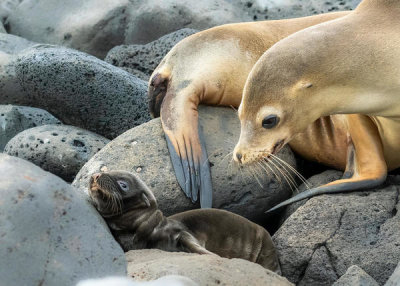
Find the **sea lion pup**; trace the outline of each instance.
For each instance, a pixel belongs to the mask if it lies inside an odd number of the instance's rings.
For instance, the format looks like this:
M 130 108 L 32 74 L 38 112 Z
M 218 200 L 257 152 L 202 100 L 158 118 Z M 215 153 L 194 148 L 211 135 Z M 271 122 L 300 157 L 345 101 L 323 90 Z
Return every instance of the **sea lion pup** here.
M 275 43 L 293 33 L 313 25 L 347 15 L 350 12 L 337 12 L 308 17 L 292 19 L 231 24 L 215 27 L 192 35 L 179 42 L 165 57 L 153 73 L 149 81 L 149 106 L 151 114 L 156 117 L 161 116 L 162 125 L 165 133 L 172 162 L 178 182 L 185 193 L 193 202 L 197 201 L 200 189 L 200 207 L 212 207 L 212 190 L 210 170 L 204 139 L 198 125 L 198 115 L 197 108 L 200 103 L 211 105 L 239 107 L 245 82 L 249 72 L 261 55 Z
M 233 154 L 234 160 L 240 164 L 247 164 L 261 160 L 270 159 L 287 143 L 294 140 L 300 152 L 322 162 L 337 161 L 340 169 L 345 170 L 344 178 L 302 193 L 280 204 L 276 208 L 314 195 L 356 190 L 374 187 L 384 182 L 388 171 L 400 167 L 400 1 L 384 0 L 364 0 L 352 13 L 341 18 L 314 26 L 294 34 L 276 44 L 261 57 L 250 73 L 245 86 L 239 113 L 241 124 L 241 134 Z M 338 115 L 325 118 L 326 122 L 323 126 L 310 125 L 323 115 L 361 113 L 357 115 Z M 306 135 L 295 136 L 306 129 Z M 347 150 L 347 159 L 343 154 L 343 150 Z M 345 158 L 345 163 L 339 163 Z
M 133 249 L 156 248 L 167 251 L 180 251 L 203 254 L 215 254 L 228 258 L 242 258 L 259 264 L 266 268 L 276 272 L 280 271 L 277 254 L 270 236 L 264 228 L 238 215 L 223 210 L 213 209 L 200 209 L 183 212 L 166 218 L 158 208 L 156 200 L 151 190 L 137 177 L 132 173 L 121 171 L 112 171 L 92 175 L 89 186 L 89 194 L 99 212 L 105 219 L 117 240 L 121 243 L 125 251 Z

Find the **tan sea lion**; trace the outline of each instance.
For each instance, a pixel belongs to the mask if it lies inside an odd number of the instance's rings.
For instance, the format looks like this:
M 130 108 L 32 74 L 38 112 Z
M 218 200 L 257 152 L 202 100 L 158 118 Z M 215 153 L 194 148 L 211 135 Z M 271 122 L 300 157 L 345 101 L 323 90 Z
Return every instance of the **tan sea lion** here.
M 308 17 L 292 19 L 231 24 L 215 27 L 192 35 L 179 42 L 165 57 L 153 73 L 149 81 L 149 107 L 153 116 L 161 116 L 162 125 L 165 133 L 171 158 L 178 182 L 186 194 L 193 202 L 197 201 L 199 189 L 200 191 L 200 206 L 205 207 L 212 207 L 212 189 L 210 171 L 204 140 L 198 125 L 198 115 L 197 108 L 200 103 L 211 105 L 239 107 L 243 89 L 248 74 L 255 63 L 264 52 L 277 42 L 293 33 L 313 25 L 347 15 L 350 12 L 337 12 Z
M 242 258 L 259 264 L 266 268 L 276 272 L 280 272 L 277 254 L 269 233 L 262 227 L 238 215 L 227 211 L 215 209 L 200 209 L 182 212 L 166 218 L 158 208 L 157 202 L 151 190 L 137 177 L 131 173 L 123 171 L 112 171 L 92 175 L 89 186 L 89 194 L 99 212 L 105 219 L 117 240 L 121 243 L 125 251 L 133 249 L 156 248 L 167 251 L 180 251 L 204 254 L 215 254 L 228 258 Z
M 339 19 L 317 25 L 296 33 L 282 40 L 266 52 L 254 66 L 246 82 L 239 111 L 239 116 L 241 123 L 241 135 L 233 154 L 234 160 L 242 164 L 246 164 L 271 158 L 285 143 L 292 142 L 296 151 L 324 163 L 336 165 L 338 169 L 345 170 L 344 178 L 302 193 L 280 204 L 275 208 L 319 194 L 357 190 L 376 186 L 384 182 L 388 171 L 400 167 L 400 1 L 388 0 L 364 0 L 352 13 Z M 360 113 L 356 115 L 342 115 L 328 116 L 334 114 L 351 114 Z M 318 125 L 323 119 L 324 125 Z

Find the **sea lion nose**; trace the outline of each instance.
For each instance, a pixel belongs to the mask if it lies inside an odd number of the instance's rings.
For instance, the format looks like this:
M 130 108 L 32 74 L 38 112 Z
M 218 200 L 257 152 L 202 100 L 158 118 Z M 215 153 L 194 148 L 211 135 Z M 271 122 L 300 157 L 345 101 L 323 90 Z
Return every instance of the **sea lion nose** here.
M 242 154 L 241 153 L 237 152 L 236 155 L 236 157 L 241 164 Z
M 96 173 L 92 175 L 93 180 L 96 181 L 97 181 L 101 174 L 100 173 Z

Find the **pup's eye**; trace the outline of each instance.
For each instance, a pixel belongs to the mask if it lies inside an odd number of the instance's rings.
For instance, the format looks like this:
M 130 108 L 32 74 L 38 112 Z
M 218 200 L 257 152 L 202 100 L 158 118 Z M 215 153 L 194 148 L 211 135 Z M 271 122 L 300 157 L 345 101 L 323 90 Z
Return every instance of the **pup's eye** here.
M 266 117 L 265 117 L 262 122 L 262 127 L 266 129 L 270 129 L 274 127 L 278 124 L 279 120 L 279 117 L 276 115 L 270 115 Z
M 122 181 L 117 181 L 118 184 L 123 191 L 127 191 L 129 190 L 128 185 L 126 182 Z

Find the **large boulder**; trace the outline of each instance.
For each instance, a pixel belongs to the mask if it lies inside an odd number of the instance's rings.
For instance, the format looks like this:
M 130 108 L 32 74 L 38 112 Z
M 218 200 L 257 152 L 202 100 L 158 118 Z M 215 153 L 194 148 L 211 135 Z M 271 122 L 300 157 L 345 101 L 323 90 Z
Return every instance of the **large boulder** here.
M 283 275 L 298 285 L 331 285 L 353 265 L 361 267 L 381 285 L 389 278 L 400 260 L 400 230 L 398 226 L 400 222 L 400 215 L 397 211 L 399 206 L 400 177 L 389 177 L 386 185 L 372 190 L 366 190 L 342 194 L 322 195 L 310 199 L 293 213 L 273 236 L 273 240 L 277 248 Z M 314 181 L 327 182 L 323 178 L 326 173 Z
M 149 120 L 150 116 L 147 107 L 147 83 L 124 71 L 87 54 L 69 49 L 46 45 L 37 45 L 12 56 L 0 71 L 0 104 L 17 104 L 42 108 L 52 113 L 66 124 L 77 126 L 102 135 L 108 138 L 112 138 L 133 127 Z
M 0 22 L 0 33 L 6 33 L 6 31 L 1 21 Z
M 344 275 L 339 278 L 332 286 L 379 286 L 379 284 L 362 269 L 356 265 L 354 265 L 350 267 L 349 268 Z
M 122 250 L 113 238 L 103 220 L 91 204 L 76 190 L 57 177 L 24 160 L 0 153 L 0 276 L 2 285 L 63 285 L 68 286 L 88 277 L 101 277 L 107 275 L 124 275 L 126 271 L 126 261 Z
M 273 272 L 268 270 L 257 264 L 241 259 L 228 259 L 213 255 L 202 255 L 177 252 L 167 252 L 156 249 L 151 249 L 147 250 L 135 250 L 127 252 L 126 255 L 128 266 L 128 275 L 139 281 L 141 280 L 146 281 L 156 279 L 162 276 L 171 274 L 178 275 L 182 275 L 188 277 L 200 285 L 219 286 L 227 285 L 234 286 L 240 286 L 244 285 L 255 286 L 263 285 L 286 286 L 293 285 L 284 278 Z
M 0 33 L 0 52 L 2 52 L 9 55 L 16 54 L 27 48 L 28 48 L 38 44 L 36 43 L 14 35 L 4 33 Z M 2 61 L 1 63 L 0 61 L 0 65 L 3 65 Z
M 38 126 L 48 124 L 62 124 L 59 120 L 49 113 L 47 111 L 36 108 L 19 106 L 7 105 L 0 105 L 0 152 L 2 152 L 5 146 L 9 140 L 19 133 L 27 129 Z
M 115 66 L 117 66 L 133 74 L 146 81 L 147 81 L 154 70 L 173 46 L 186 37 L 198 32 L 198 30 L 186 28 L 166 35 L 150 43 L 143 45 L 124 45 L 118 46 L 109 51 L 105 59 L 105 61 Z
M 60 177 L 69 182 L 72 182 L 78 172 L 81 168 L 90 158 L 104 147 L 110 141 L 101 136 L 86 130 L 72 126 L 43 125 L 23 131 L 10 140 L 3 151 L 10 155 L 18 157 L 29 161 L 45 170 L 50 172 Z
M 399 286 L 400 284 L 400 263 L 399 263 L 394 272 L 389 279 L 385 284 L 384 286 Z
M 262 169 L 250 169 L 238 170 L 233 164 L 230 154 L 239 136 L 240 130 L 240 124 L 235 111 L 229 108 L 213 107 L 201 107 L 200 112 L 200 122 L 202 126 L 210 162 L 214 195 L 213 200 L 213 207 L 220 208 L 239 214 L 252 220 L 265 220 L 265 211 L 291 194 L 290 187 Z M 184 194 L 177 182 L 170 158 L 161 124 L 160 119 L 155 119 L 147 123 L 126 132 L 111 142 L 92 158 L 77 175 L 73 185 L 82 189 L 87 189 L 90 175 L 101 170 L 124 170 L 136 173 L 154 192 L 161 210 L 168 215 L 199 207 L 198 204 L 193 204 Z M 279 156 L 293 166 L 295 165 L 295 159 L 290 149 L 286 146 Z

